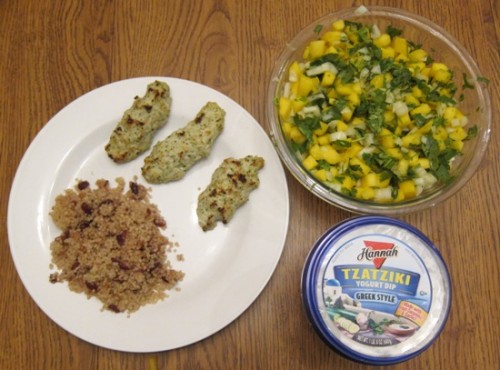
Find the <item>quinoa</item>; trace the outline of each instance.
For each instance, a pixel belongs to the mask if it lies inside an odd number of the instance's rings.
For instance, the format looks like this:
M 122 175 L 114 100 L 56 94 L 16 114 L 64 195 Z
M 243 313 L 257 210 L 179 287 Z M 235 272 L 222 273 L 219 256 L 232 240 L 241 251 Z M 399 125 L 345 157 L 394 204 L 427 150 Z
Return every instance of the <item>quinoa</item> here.
M 54 222 L 63 232 L 51 242 L 52 265 L 59 270 L 50 274 L 49 280 L 53 283 L 66 281 L 72 291 L 86 294 L 87 298 L 96 297 L 103 303 L 103 308 L 115 312 L 125 312 L 132 313 L 145 304 L 154 303 L 167 297 L 166 291 L 172 289 L 184 276 L 183 272 L 174 270 L 167 258 L 167 254 L 175 245 L 160 232 L 167 226 L 156 205 L 149 202 L 149 190 L 134 181 L 130 181 L 126 192 L 124 178 L 118 178 L 116 187 L 111 187 L 108 180 L 101 179 L 96 181 L 96 188 L 92 189 L 88 181 L 78 181 L 74 189 L 67 189 L 64 193 L 57 196 L 50 214 Z

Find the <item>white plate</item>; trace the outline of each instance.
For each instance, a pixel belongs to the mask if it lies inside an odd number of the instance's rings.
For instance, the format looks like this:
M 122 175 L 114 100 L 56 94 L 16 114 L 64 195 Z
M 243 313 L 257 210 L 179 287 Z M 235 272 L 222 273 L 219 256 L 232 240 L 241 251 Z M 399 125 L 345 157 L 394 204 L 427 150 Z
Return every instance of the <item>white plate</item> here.
M 8 213 L 8 229 L 11 252 L 19 275 L 29 293 L 41 309 L 56 323 L 79 338 L 106 348 L 132 352 L 149 352 L 173 349 L 204 339 L 228 325 L 248 308 L 264 288 L 273 273 L 282 253 L 288 227 L 289 211 L 288 192 L 284 170 L 267 135 L 253 117 L 234 101 L 213 89 L 190 81 L 163 77 L 142 77 L 116 82 L 94 90 L 78 98 L 55 115 L 38 134 L 23 157 L 16 174 L 10 195 Z M 93 184 L 98 177 L 113 180 L 119 176 L 130 181 L 136 174 L 140 183 L 147 184 L 139 173 L 147 152 L 128 164 L 117 165 L 107 157 L 104 148 L 111 132 L 136 95 L 143 96 L 147 84 L 156 79 L 167 82 L 171 88 L 172 108 L 168 123 L 155 135 L 155 141 L 163 138 L 192 119 L 206 101 L 216 101 L 226 112 L 225 127 L 208 158 L 200 162 L 179 182 L 152 186 L 152 202 L 158 205 L 167 222 L 166 236 L 179 243 L 178 253 L 184 254 L 184 261 L 177 261 L 174 254 L 170 254 L 174 267 L 185 271 L 185 278 L 179 285 L 181 291 L 172 291 L 164 301 L 143 307 L 131 316 L 100 311 L 101 302 L 70 291 L 65 284 L 49 284 L 50 242 L 60 233 L 49 216 L 55 197 L 65 189 L 74 186 L 76 179 L 87 179 Z M 265 166 L 260 173 L 261 186 L 251 193 L 249 202 L 239 209 L 228 225 L 219 224 L 215 230 L 204 233 L 197 224 L 196 205 L 198 194 L 208 185 L 213 171 L 227 157 L 242 157 L 248 154 L 259 155 L 265 159 Z

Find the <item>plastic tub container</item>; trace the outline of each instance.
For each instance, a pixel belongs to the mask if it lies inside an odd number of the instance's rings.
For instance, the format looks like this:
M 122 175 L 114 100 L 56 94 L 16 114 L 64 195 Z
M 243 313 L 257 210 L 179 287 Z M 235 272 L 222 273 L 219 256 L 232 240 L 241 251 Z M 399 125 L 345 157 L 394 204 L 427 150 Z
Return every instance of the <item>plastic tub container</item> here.
M 311 324 L 326 344 L 352 360 L 373 365 L 387 365 L 405 361 L 418 355 L 431 345 L 441 332 L 447 320 L 451 302 L 451 285 L 447 268 L 439 252 L 430 240 L 417 229 L 401 221 L 383 216 L 362 216 L 347 220 L 331 228 L 318 239 L 307 258 L 303 272 L 301 285 L 304 307 Z

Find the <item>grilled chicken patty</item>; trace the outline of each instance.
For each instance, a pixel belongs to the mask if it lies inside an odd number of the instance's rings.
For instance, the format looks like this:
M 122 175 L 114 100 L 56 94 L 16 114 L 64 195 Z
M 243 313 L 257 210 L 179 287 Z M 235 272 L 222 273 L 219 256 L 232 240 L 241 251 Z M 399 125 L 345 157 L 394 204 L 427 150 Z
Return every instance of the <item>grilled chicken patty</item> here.
M 260 157 L 250 155 L 240 159 L 226 158 L 222 163 L 214 172 L 212 176 L 211 182 L 205 190 L 199 195 L 197 208 L 198 222 L 203 231 L 214 229 L 218 221 L 222 221 L 223 224 L 227 224 L 234 215 L 238 208 L 248 201 L 250 193 L 259 186 L 260 182 L 258 176 L 259 171 L 264 167 L 264 159 Z
M 165 183 L 181 179 L 193 165 L 210 154 L 213 144 L 224 128 L 225 111 L 217 104 L 213 102 L 208 102 L 199 112 L 194 119 L 186 124 L 186 126 L 175 131 L 165 139 L 155 144 L 151 152 L 145 159 L 142 169 L 142 174 L 149 183 Z
M 171 104 L 171 99 L 169 86 L 165 82 L 155 81 L 152 83 L 148 84 L 146 94 L 142 97 L 135 97 L 133 104 L 129 109 L 124 112 L 123 116 L 112 133 L 108 143 L 105 147 L 106 152 L 111 159 L 117 163 L 122 163 L 131 161 L 150 148 L 154 135 L 160 128 L 164 126 L 169 115 Z

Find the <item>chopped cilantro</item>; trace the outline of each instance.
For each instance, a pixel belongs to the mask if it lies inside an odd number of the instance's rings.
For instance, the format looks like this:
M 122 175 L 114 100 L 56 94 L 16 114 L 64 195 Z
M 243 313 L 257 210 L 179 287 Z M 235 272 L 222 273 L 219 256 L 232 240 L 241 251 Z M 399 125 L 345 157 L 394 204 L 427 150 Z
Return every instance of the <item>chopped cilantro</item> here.
M 470 140 L 477 136 L 478 132 L 478 127 L 475 125 L 468 129 L 467 136 L 465 139 L 466 140 Z
M 316 25 L 313 31 L 314 33 L 318 34 L 322 31 L 323 27 L 323 25 L 321 24 L 317 24 L 319 25 Z
M 429 160 L 431 165 L 431 171 L 436 177 L 440 182 L 446 183 L 450 181 L 452 177 L 449 172 L 450 168 L 449 164 L 451 159 L 456 156 L 458 152 L 452 148 L 448 148 L 440 152 L 438 142 L 432 137 L 434 136 L 427 134 L 429 135 L 425 135 L 425 140 L 422 140 L 422 150 L 425 154 Z
M 463 82 L 462 89 L 473 89 L 474 87 L 475 86 L 468 81 L 468 78 L 466 73 L 463 73 Z
M 440 116 L 436 116 L 433 120 L 433 126 L 436 127 L 445 126 L 446 121 L 445 121 L 444 117 Z
M 298 115 L 294 115 L 294 122 L 295 124 L 306 138 L 307 138 L 308 141 L 312 139 L 313 135 L 313 131 L 319 128 L 320 126 L 320 121 L 319 117 L 311 117 L 309 116 L 302 118 Z
M 399 29 L 392 26 L 393 25 L 388 25 L 386 32 L 391 38 L 396 36 L 400 36 L 402 34 L 402 30 Z
M 490 80 L 485 77 L 481 76 L 478 76 L 477 79 L 478 82 L 483 83 L 487 85 L 490 83 Z
M 413 116 L 414 122 L 417 127 L 422 127 L 427 121 L 428 120 L 424 115 L 420 114 L 417 114 Z
M 339 148 L 347 148 L 352 146 L 351 142 L 347 140 L 336 140 L 330 143 Z
M 444 103 L 448 105 L 456 105 L 456 101 L 452 98 L 445 95 L 441 95 L 438 90 L 439 89 L 434 89 L 428 93 L 427 96 L 427 100 L 433 102 L 440 102 Z
M 369 29 L 366 27 L 361 27 L 363 28 L 359 28 L 357 33 L 361 41 L 362 40 L 364 42 L 371 40 L 370 33 Z
M 392 177 L 391 173 L 383 170 L 391 170 L 394 166 L 396 162 L 394 158 L 391 157 L 384 152 L 380 151 L 381 152 L 369 153 L 365 153 L 361 156 L 365 162 L 374 172 L 379 173 L 383 173 L 384 177 L 382 180 Z
M 327 161 L 323 160 L 319 160 L 318 163 L 318 168 L 321 169 L 330 170 L 331 166 L 332 167 Z
M 403 89 L 406 88 L 411 87 L 411 83 L 410 82 L 412 79 L 412 75 L 409 69 L 403 66 L 395 64 L 393 67 L 392 72 L 393 78 L 390 83 L 390 84 L 393 89 L 398 87 Z
M 345 84 L 349 83 L 353 81 L 356 74 L 357 74 L 357 70 L 350 62 L 346 67 L 339 72 L 338 76 L 344 84 Z

